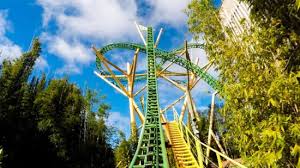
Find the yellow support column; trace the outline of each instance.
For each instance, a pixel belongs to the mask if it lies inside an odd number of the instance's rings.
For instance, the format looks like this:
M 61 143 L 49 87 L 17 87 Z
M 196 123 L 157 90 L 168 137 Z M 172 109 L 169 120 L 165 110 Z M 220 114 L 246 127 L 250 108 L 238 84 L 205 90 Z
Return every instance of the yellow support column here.
M 218 166 L 219 168 L 223 168 L 223 164 L 221 158 L 219 154 L 216 154 L 218 162 Z
M 197 158 L 198 156 L 197 160 L 198 158 L 198 165 L 199 163 L 200 168 L 204 168 L 203 161 L 203 153 L 200 143 L 195 140 L 196 144 Z

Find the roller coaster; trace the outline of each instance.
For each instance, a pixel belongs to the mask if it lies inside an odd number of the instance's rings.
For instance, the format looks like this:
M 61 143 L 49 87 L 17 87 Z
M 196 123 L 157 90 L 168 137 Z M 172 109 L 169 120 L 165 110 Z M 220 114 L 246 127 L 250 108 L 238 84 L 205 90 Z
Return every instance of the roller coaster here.
M 171 51 L 167 51 L 157 48 L 162 32 L 161 28 L 155 42 L 153 27 L 143 27 L 136 25 L 140 36 L 145 44 L 127 43 L 115 43 L 107 45 L 99 49 L 93 47 L 96 57 L 96 61 L 97 69 L 94 73 L 121 94 L 128 98 L 129 102 L 130 116 L 131 137 L 136 138 L 138 142 L 135 154 L 129 166 L 127 167 L 134 168 L 164 168 L 173 167 L 169 164 L 171 157 L 175 162 L 176 167 L 198 168 L 211 167 L 240 167 L 245 168 L 240 159 L 233 159 L 228 156 L 216 136 L 212 130 L 212 124 L 214 111 L 215 97 L 217 94 L 222 95 L 222 84 L 207 72 L 214 62 L 210 62 L 202 67 L 198 65 L 198 60 L 192 62 L 189 53 L 189 49 L 198 48 L 204 49 L 204 44 L 188 44 L 185 42 L 184 46 Z M 199 119 L 199 115 L 196 110 L 196 106 L 192 96 L 191 91 L 201 79 L 217 92 L 212 94 L 208 139 L 206 143 L 199 141 L 199 130 L 196 123 Z M 162 110 L 160 107 L 157 79 L 162 78 L 184 92 L 185 94 Z M 119 49 L 134 51 L 133 59 L 131 64 L 127 63 L 127 70 L 121 68 L 109 60 L 106 56 L 110 51 Z M 147 69 L 145 73 L 139 74 L 136 73 L 139 53 L 145 54 L 147 62 Z M 187 72 L 173 72 L 168 70 L 174 63 L 184 68 Z M 146 82 L 145 86 L 135 92 L 134 88 L 137 82 L 145 80 Z M 135 98 L 143 91 L 147 93 L 145 101 L 141 95 L 141 104 L 138 105 Z M 172 121 L 168 121 L 164 114 L 168 111 L 173 111 L 173 117 Z M 174 106 L 183 99 L 183 105 L 179 114 Z M 172 76 L 177 76 L 184 77 L 188 81 L 182 82 L 171 78 Z M 211 147 L 211 140 L 215 141 L 219 149 L 215 149 Z M 137 128 L 136 114 L 141 122 L 141 127 Z M 190 125 L 184 123 L 186 114 L 189 118 L 188 123 L 193 123 Z M 146 37 L 144 39 L 143 30 Z

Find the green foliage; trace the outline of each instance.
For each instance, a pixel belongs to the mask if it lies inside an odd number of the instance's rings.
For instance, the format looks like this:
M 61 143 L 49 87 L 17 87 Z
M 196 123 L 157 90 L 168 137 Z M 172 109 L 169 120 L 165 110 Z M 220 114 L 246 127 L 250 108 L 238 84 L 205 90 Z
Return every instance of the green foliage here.
M 2 65 L 0 80 L 0 144 L 3 150 L 3 166 L 17 167 L 13 161 L 18 159 L 22 156 L 26 160 L 28 155 L 24 155 L 29 149 L 35 141 L 34 140 L 34 130 L 35 132 L 34 124 L 35 122 L 33 118 L 34 114 L 33 110 L 30 105 L 27 106 L 26 102 L 35 96 L 35 82 L 34 78 L 29 85 L 27 82 L 28 78 L 32 70 L 35 61 L 38 57 L 40 52 L 40 44 L 38 40 L 34 40 L 32 49 L 29 53 L 24 53 L 21 57 L 13 62 L 5 60 Z M 23 163 L 20 158 L 19 164 Z M 27 142 L 22 140 L 27 139 Z
M 75 87 L 75 85 L 70 85 L 67 80 L 52 80 L 46 89 L 40 93 L 38 95 L 34 102 L 35 106 L 37 109 L 39 117 L 39 120 L 37 124 L 38 129 L 43 133 L 48 135 L 48 138 L 53 146 L 52 150 L 57 153 L 57 156 L 69 160 L 71 154 L 76 153 L 72 150 L 75 150 L 73 144 L 78 144 L 79 138 L 77 137 L 80 133 L 80 129 L 79 125 L 80 121 L 80 112 L 84 106 L 83 98 L 81 95 L 80 90 Z
M 210 111 L 208 110 L 204 110 L 202 111 L 197 111 L 197 112 L 199 115 L 199 121 L 197 121 L 197 127 L 199 131 L 199 140 L 202 142 L 207 142 L 208 137 L 209 123 L 209 115 L 208 115 Z M 216 131 L 215 129 L 214 131 Z
M 299 58 L 300 50 L 300 37 L 299 39 L 300 31 L 300 20 L 299 15 L 300 17 L 300 12 L 295 5 L 295 0 L 278 1 L 270 0 L 263 0 L 265 1 L 257 0 L 241 0 L 251 5 L 251 17 L 253 21 L 261 27 L 263 27 L 267 29 L 271 29 L 275 27 L 276 35 L 272 37 L 276 38 L 276 44 L 280 46 L 282 45 L 287 46 L 286 42 L 289 43 L 287 49 L 286 54 L 280 54 L 281 58 L 287 60 L 286 70 L 291 71 L 296 72 L 300 70 L 300 56 Z M 296 3 L 299 9 L 299 1 L 297 0 Z
M 228 155 L 233 158 L 237 158 L 240 156 L 238 150 L 233 146 L 231 141 L 227 139 L 224 138 L 227 132 L 225 120 L 221 114 L 222 106 L 215 104 L 214 112 L 213 123 L 212 129 L 214 134 L 218 137 L 218 142 L 219 140 L 220 144 L 224 149 L 227 155 Z M 197 111 L 199 115 L 200 119 L 197 123 L 199 132 L 199 138 L 201 142 L 207 143 L 208 139 L 209 125 L 209 121 L 211 108 L 210 104 L 207 109 L 201 111 Z M 219 147 L 213 138 L 212 138 L 211 142 L 211 146 L 215 149 L 219 149 Z M 215 155 L 210 155 L 211 159 L 217 162 L 217 159 Z
M 176 167 L 176 161 L 174 157 L 174 153 L 171 147 L 167 147 L 167 151 L 168 159 L 169 167 Z
M 204 35 L 203 37 L 206 42 L 205 49 L 209 56 L 209 60 L 215 60 L 215 65 L 220 73 L 220 79 L 224 86 L 222 94 L 225 101 L 225 105 L 222 109 L 223 116 L 226 121 L 226 133 L 224 135 L 227 142 L 231 142 L 234 147 L 239 150 L 240 154 L 245 162 L 251 167 L 291 167 L 299 165 L 300 156 L 298 152 L 300 127 L 300 114 L 299 110 L 300 104 L 300 87 L 299 83 L 300 75 L 299 23 L 299 13 L 289 5 L 295 1 L 283 2 L 285 1 L 274 1 L 244 0 L 251 4 L 252 8 L 251 16 L 253 21 L 251 29 L 234 38 L 230 29 L 222 29 L 218 16 L 218 10 L 214 9 L 212 2 L 206 1 L 193 0 L 188 7 L 189 23 L 190 30 L 195 36 Z
M 85 100 L 86 105 L 85 108 L 85 114 L 83 118 L 86 118 L 86 122 L 84 138 L 84 144 L 82 147 L 84 156 L 83 160 L 87 160 L 86 164 L 82 167 L 114 167 L 114 155 L 110 140 L 115 132 L 115 128 L 105 126 L 105 120 L 108 116 L 107 111 L 110 107 L 106 104 L 99 102 L 103 97 L 99 98 L 96 92 L 89 90 L 86 91 Z M 95 106 L 99 108 L 94 111 Z
M 115 150 L 115 156 L 116 164 L 118 168 L 125 168 L 129 166 L 132 159 L 134 155 L 136 148 L 136 142 L 131 138 L 128 140 L 127 141 L 123 132 L 120 132 L 120 138 L 121 140 L 118 146 Z
M 46 76 L 42 74 L 41 78 L 33 77 L 29 80 L 35 61 L 39 56 L 41 50 L 39 41 L 35 39 L 31 51 L 22 55 L 19 59 L 12 61 L 5 60 L 1 66 L 0 81 L 0 141 L 1 151 L 0 158 L 1 166 L 6 167 L 76 167 L 90 168 L 97 167 L 114 167 L 114 159 L 113 150 L 109 142 L 111 137 L 112 129 L 105 125 L 105 119 L 109 106 L 101 103 L 94 92 L 88 90 L 85 97 L 77 87 L 66 79 L 53 80 L 47 81 Z M 97 105 L 97 112 L 93 111 Z

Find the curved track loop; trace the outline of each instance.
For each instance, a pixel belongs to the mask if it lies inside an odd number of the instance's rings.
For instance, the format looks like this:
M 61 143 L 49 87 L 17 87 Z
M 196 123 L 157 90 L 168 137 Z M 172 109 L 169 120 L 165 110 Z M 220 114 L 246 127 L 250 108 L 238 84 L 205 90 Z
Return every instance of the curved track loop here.
M 194 73 L 203 80 L 215 90 L 220 92 L 222 90 L 222 86 L 221 83 L 212 76 L 204 71 L 204 70 L 197 65 L 193 63 L 182 57 L 178 57 L 178 52 L 184 49 L 183 46 L 182 48 L 176 49 L 170 52 L 159 49 L 155 49 L 156 57 L 160 58 L 164 61 L 169 61 L 179 65 L 185 68 Z M 102 54 L 103 54 L 114 49 L 123 49 L 134 50 L 139 49 L 140 52 L 145 53 L 146 53 L 146 47 L 143 45 L 135 43 L 114 43 L 105 46 L 98 51 Z M 196 48 L 202 48 L 205 46 L 202 44 L 189 44 L 187 49 Z M 98 69 L 100 66 L 100 61 L 97 57 L 96 59 Z

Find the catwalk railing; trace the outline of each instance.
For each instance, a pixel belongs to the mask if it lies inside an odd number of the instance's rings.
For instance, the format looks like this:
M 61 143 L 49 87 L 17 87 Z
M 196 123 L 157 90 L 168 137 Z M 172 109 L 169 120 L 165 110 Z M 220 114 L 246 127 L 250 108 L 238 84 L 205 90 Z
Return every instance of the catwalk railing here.
M 202 168 L 206 167 L 205 162 L 204 164 L 204 159 L 208 159 L 210 164 L 215 167 L 218 167 L 223 168 L 224 166 L 223 164 L 225 160 L 236 167 L 245 168 L 247 167 L 238 162 L 232 159 L 226 155 L 207 145 L 199 140 L 182 121 L 179 120 L 179 116 L 175 111 L 174 113 L 174 121 L 176 121 L 178 125 L 181 135 L 184 139 L 187 144 L 187 145 L 193 154 L 199 165 Z M 216 163 L 203 153 L 203 149 L 207 149 L 208 148 L 215 155 L 217 159 L 217 163 Z

